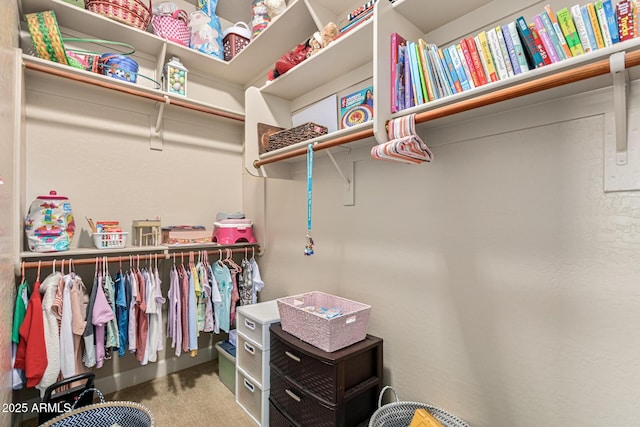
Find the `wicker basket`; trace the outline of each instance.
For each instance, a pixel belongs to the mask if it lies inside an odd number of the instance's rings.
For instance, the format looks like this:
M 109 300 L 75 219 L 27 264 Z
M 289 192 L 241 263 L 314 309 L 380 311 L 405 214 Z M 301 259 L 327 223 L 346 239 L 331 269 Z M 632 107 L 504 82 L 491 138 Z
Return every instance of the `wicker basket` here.
M 371 306 L 343 298 L 321 292 L 316 291 L 278 299 L 277 303 L 280 316 L 282 329 L 300 339 L 326 352 L 333 352 L 365 339 Z M 328 309 L 337 308 L 341 310 L 343 314 L 330 319 L 304 309 L 311 306 L 316 307 L 323 307 Z
M 142 0 L 86 0 L 86 9 L 109 18 L 139 29 L 145 31 L 150 23 L 152 15 L 152 8 L 150 0 L 148 6 L 143 3 Z
M 399 401 L 397 394 L 390 386 L 385 386 L 380 393 L 378 404 L 378 408 L 371 417 L 369 422 L 368 427 L 407 427 L 411 424 L 414 414 L 417 409 L 425 409 L 442 424 L 446 427 L 471 427 L 466 422 L 446 411 L 435 406 L 423 403 L 407 401 Z M 382 405 L 383 396 L 386 390 L 392 391 L 396 401 L 388 404 Z
M 309 122 L 298 126 L 275 133 L 269 136 L 269 147 L 267 151 L 271 151 L 291 145 L 296 143 L 314 138 L 328 133 L 328 127 L 320 125 L 312 122 Z

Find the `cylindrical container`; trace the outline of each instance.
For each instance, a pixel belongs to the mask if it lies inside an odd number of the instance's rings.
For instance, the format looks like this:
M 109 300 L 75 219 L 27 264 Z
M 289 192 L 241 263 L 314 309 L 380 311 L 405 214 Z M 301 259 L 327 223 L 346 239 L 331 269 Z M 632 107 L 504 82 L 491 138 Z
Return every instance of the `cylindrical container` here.
M 112 53 L 106 53 L 101 56 L 101 65 L 102 73 L 106 76 L 133 83 L 137 82 L 138 66 L 137 62 L 129 57 Z
M 164 90 L 169 93 L 183 96 L 187 96 L 187 78 L 188 70 L 180 61 L 178 57 L 173 57 L 165 66 L 163 71 L 164 86 Z
M 40 196 L 33 201 L 26 217 L 24 226 L 28 244 L 30 250 L 36 252 L 55 252 L 68 250 L 75 230 L 75 224 L 70 203 L 67 197 L 57 195 L 56 191 L 51 191 L 48 195 Z

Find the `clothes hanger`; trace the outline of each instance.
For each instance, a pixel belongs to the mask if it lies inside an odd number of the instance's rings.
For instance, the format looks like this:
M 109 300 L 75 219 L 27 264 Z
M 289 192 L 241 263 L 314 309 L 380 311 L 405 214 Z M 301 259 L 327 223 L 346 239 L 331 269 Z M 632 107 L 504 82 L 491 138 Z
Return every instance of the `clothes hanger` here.
M 226 250 L 226 254 L 227 253 L 225 260 L 232 268 L 237 270 L 239 272 L 243 271 L 242 270 L 242 268 L 231 258 L 232 252 L 228 247 Z
M 41 264 L 41 260 L 38 261 L 37 276 L 36 281 L 39 282 L 40 282 L 40 278 Z
M 20 282 L 21 284 L 25 282 L 25 261 L 22 261 L 21 264 L 21 271 L 22 277 Z

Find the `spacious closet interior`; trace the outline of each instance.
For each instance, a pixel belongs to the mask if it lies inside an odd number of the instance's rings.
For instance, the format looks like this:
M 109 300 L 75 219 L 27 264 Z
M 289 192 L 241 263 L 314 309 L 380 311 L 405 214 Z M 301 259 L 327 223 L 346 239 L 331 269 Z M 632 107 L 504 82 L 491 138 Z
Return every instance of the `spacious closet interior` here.
M 581 80 L 573 77 L 621 52 L 637 55 L 640 39 L 516 78 L 394 114 L 389 107 L 389 37 L 393 31 L 444 46 L 485 29 L 540 12 L 547 3 L 555 9 L 572 6 L 564 0 L 490 0 L 434 2 L 378 0 L 376 17 L 270 84 L 266 80 L 277 58 L 332 20 L 339 20 L 364 1 L 288 0 L 286 11 L 231 61 L 221 61 L 79 9 L 62 0 L 11 0 L 0 5 L 0 115 L 4 137 L 0 141 L 0 297 L 8 302 L 0 312 L 2 403 L 35 398 L 34 390 L 12 393 L 10 332 L 22 261 L 27 264 L 25 277 L 33 283 L 41 260 L 41 277 L 71 257 L 87 285 L 93 280 L 97 256 L 87 219 L 118 220 L 129 232 L 132 221 L 159 218 L 163 225 L 197 224 L 212 228 L 218 212 L 241 212 L 251 219 L 257 244 L 228 245 L 229 252 L 207 243 L 201 256 L 214 264 L 228 255 L 235 263 L 256 259 L 264 285 L 256 298 L 261 302 L 318 290 L 372 306 L 367 332 L 384 340 L 382 382 L 393 387 L 402 400 L 427 402 L 450 411 L 474 426 L 597 425 L 634 425 L 639 415 L 635 397 L 640 369 L 636 360 L 639 351 L 640 211 L 638 154 L 640 101 L 637 66 L 622 70 L 625 99 L 620 107 L 620 82 L 608 71 Z M 117 39 L 135 46 L 141 73 L 159 81 L 163 64 L 176 55 L 189 70 L 188 96 L 167 98 L 147 79 L 135 86 L 119 84 L 44 61 L 17 48 L 28 46 L 22 14 L 54 8 L 63 37 Z M 258 128 L 261 123 L 289 129 L 293 117 L 319 101 L 364 85 L 374 87 L 375 120 L 315 139 L 312 204 L 313 256 L 304 256 L 309 226 L 307 143 L 274 152 L 262 152 Z M 142 366 L 132 355 L 114 356 L 97 373 L 97 384 L 107 393 L 217 358 L 215 342 L 228 337 L 225 332 L 201 334 L 197 353 L 176 355 L 168 340 L 155 362 Z M 52 190 L 69 198 L 77 225 L 70 251 L 55 256 L 30 253 L 24 239 L 23 221 L 31 200 Z M 433 154 L 431 161 L 415 165 L 372 159 L 371 148 L 385 140 L 387 120 L 416 112 L 417 132 Z M 113 275 L 117 266 L 158 265 L 163 294 L 167 296 L 173 264 L 188 263 L 191 250 L 161 246 L 137 248 L 130 241 L 125 251 L 107 254 Z M 218 13 L 224 27 L 249 19 L 250 0 L 218 0 Z M 509 90 L 523 93 L 484 103 L 482 97 Z M 0 413 L 0 425 L 11 425 L 11 413 Z M 180 0 L 181 7 L 194 11 L 196 1 Z M 628 154 L 626 164 L 616 163 L 621 150 Z M 565 84 L 552 83 L 560 75 L 568 77 Z M 543 80 L 548 86 L 527 90 Z

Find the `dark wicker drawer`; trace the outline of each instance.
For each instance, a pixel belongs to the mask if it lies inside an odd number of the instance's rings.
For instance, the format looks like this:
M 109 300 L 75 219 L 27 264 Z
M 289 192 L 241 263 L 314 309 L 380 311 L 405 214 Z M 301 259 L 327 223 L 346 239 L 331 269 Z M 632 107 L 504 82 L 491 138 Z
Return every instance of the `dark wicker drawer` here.
M 325 352 L 283 331 L 279 324 L 273 324 L 271 328 L 271 346 L 270 363 L 271 367 L 285 374 L 288 378 L 306 391 L 330 404 L 342 404 L 358 388 L 372 381 L 381 382 L 382 366 L 382 340 L 368 335 L 366 339 L 349 347 L 331 353 Z
M 301 427 L 296 423 L 295 423 L 288 418 L 281 411 L 274 402 L 270 398 L 269 411 L 269 427 Z
M 294 420 L 301 426 L 326 427 L 352 427 L 360 425 L 368 419 L 375 410 L 378 388 L 376 384 L 372 384 L 344 404 L 340 405 L 329 405 L 322 401 L 315 398 L 310 394 L 299 388 L 286 377 L 272 369 L 270 396 L 271 406 L 278 409 L 286 423 L 290 419 Z M 292 423 L 282 425 L 296 425 Z

